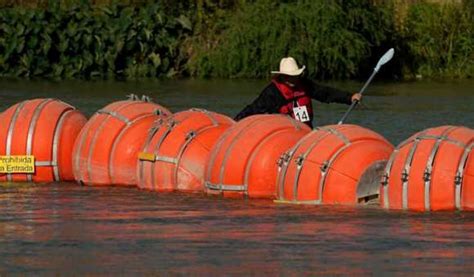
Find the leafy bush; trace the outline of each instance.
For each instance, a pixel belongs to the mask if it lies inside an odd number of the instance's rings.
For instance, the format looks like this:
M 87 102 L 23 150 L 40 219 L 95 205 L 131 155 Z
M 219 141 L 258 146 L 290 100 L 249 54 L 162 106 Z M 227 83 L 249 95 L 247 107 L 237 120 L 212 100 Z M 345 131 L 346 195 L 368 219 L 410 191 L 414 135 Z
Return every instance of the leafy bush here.
M 46 9 L 27 9 L 22 7 L 6 8 L 0 10 L 0 74 L 11 76 L 41 76 L 71 78 L 115 75 L 127 77 L 151 77 L 175 74 L 179 67 L 179 45 L 185 33 L 190 33 L 191 23 L 185 16 L 177 17 L 165 13 L 159 4 L 150 4 L 143 6 L 129 7 L 117 5 L 107 6 L 92 6 L 88 4 L 62 9 L 57 5 L 51 5 Z
M 404 27 L 401 33 L 401 40 L 406 45 L 407 51 L 405 62 L 415 74 L 419 74 L 430 77 L 474 77 L 474 29 L 472 9 L 467 6 L 448 4 L 443 5 L 426 3 L 420 3 L 410 6 Z
M 216 41 L 202 45 L 197 50 L 190 63 L 190 70 L 193 75 L 219 77 L 258 77 L 267 76 L 270 69 L 277 67 L 279 60 L 283 57 L 289 55 L 293 56 L 301 63 L 306 65 L 311 76 L 321 78 L 345 78 L 357 75 L 359 66 L 371 53 L 371 48 L 380 46 L 386 39 L 387 29 L 391 28 L 392 23 L 389 10 L 372 5 L 367 1 L 348 0 L 344 1 L 309 0 L 279 2 L 268 0 L 258 0 L 241 6 L 228 20 L 228 27 Z
M 458 78 L 474 76 L 474 35 L 473 31 L 474 1 L 466 0 L 461 4 L 457 1 L 441 4 L 424 1 L 342 0 L 286 0 L 282 1 L 262 0 L 156 0 L 57 0 L 25 1 L 0 0 L 0 72 L 0 76 L 69 78 L 112 77 L 122 78 L 176 76 L 217 77 L 228 78 L 245 77 L 256 78 L 267 77 L 270 70 L 278 68 L 278 62 L 282 57 L 291 55 L 307 66 L 309 75 L 318 79 L 367 77 L 380 56 L 390 47 L 396 47 L 397 53 L 393 61 L 384 68 L 384 74 L 410 76 L 421 74 L 426 77 L 447 77 Z

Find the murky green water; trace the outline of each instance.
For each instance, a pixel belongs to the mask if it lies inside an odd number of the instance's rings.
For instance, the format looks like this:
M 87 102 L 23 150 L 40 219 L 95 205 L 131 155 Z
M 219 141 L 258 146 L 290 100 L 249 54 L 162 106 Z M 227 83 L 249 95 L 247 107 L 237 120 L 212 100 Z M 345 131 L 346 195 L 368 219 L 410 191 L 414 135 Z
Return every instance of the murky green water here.
M 56 82 L 34 81 L 0 81 L 0 111 L 19 101 L 36 97 L 53 97 L 58 98 L 75 106 L 89 116 L 102 107 L 113 101 L 124 99 L 126 95 L 131 93 L 149 95 L 157 102 L 166 106 L 174 112 L 194 107 L 203 108 L 233 116 L 256 97 L 259 91 L 266 85 L 266 81 L 219 80 L 215 81 L 186 80 L 182 81 L 91 82 L 75 81 Z M 350 115 L 348 122 L 362 125 L 380 133 L 396 144 L 416 132 L 429 127 L 448 124 L 474 127 L 474 79 L 465 81 L 437 82 L 428 81 L 408 83 L 375 83 L 368 88 L 364 102 L 364 107 L 360 107 Z M 315 125 L 336 124 L 348 106 L 337 104 L 320 104 L 315 104 Z M 357 91 L 363 84 L 352 82 L 330 83 L 330 85 L 351 91 Z
M 133 274 L 250 275 L 272 275 L 319 274 L 324 275 L 387 274 L 472 275 L 474 271 L 474 213 L 447 213 L 425 214 L 391 212 L 373 208 L 298 206 L 284 206 L 265 201 L 249 201 L 212 198 L 200 195 L 162 194 L 147 192 L 131 188 L 98 188 L 82 187 L 72 183 L 57 183 L 48 185 L 12 184 L 0 184 L 0 273 L 39 274 L 75 273 L 84 274 Z M 204 108 L 233 116 L 265 86 L 265 81 L 189 81 L 89 82 L 0 81 L 0 111 L 21 100 L 39 97 L 55 97 L 74 105 L 88 115 L 112 101 L 119 100 L 129 93 L 146 94 L 174 111 L 195 107 Z M 368 91 L 364 108 L 354 111 L 348 121 L 377 130 L 395 144 L 424 128 L 447 124 L 474 127 L 474 81 L 454 82 L 426 82 L 391 84 L 374 84 Z M 316 125 L 332 124 L 338 121 L 347 107 L 335 104 L 316 104 Z M 357 91 L 361 83 L 339 83 L 334 86 Z

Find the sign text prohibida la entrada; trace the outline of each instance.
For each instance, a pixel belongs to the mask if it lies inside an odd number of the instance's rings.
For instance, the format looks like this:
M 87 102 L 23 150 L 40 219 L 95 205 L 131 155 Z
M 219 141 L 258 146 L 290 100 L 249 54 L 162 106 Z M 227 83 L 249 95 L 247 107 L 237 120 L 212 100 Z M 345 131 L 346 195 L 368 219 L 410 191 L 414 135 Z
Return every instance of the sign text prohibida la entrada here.
M 31 155 L 12 155 L 10 156 L 0 156 L 0 173 L 5 173 L 9 174 L 12 173 L 35 173 L 35 157 Z

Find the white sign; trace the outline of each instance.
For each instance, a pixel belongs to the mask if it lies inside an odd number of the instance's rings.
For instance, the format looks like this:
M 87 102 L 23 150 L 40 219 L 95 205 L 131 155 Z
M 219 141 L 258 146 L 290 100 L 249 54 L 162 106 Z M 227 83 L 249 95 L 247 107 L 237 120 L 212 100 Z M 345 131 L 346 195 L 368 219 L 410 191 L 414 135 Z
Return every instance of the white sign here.
M 299 107 L 294 107 L 293 110 L 294 115 L 295 119 L 302 122 L 306 122 L 310 121 L 310 117 L 307 110 L 306 106 L 297 106 Z

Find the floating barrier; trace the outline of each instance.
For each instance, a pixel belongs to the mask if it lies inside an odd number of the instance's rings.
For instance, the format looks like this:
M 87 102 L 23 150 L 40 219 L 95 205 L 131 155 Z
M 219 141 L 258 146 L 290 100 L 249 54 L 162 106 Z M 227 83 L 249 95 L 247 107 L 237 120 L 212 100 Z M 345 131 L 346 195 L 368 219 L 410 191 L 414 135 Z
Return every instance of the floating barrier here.
M 139 156 L 138 175 L 138 186 L 141 188 L 158 191 L 184 191 L 193 192 L 204 191 L 204 180 L 205 164 L 209 155 L 210 150 L 222 133 L 235 123 L 233 120 L 226 116 L 205 110 L 191 109 L 191 110 L 180 112 L 158 122 L 150 130 L 143 151 Z
M 226 131 L 212 149 L 207 165 L 205 181 L 206 191 L 211 194 L 222 194 L 226 196 L 247 196 L 253 198 L 275 198 L 276 194 L 275 186 L 278 166 L 277 162 L 280 155 L 289 149 L 303 136 L 310 132 L 310 128 L 302 123 L 283 115 L 256 115 L 244 119 L 240 121 Z
M 474 130 L 468 128 L 455 126 L 443 126 L 441 127 L 427 129 L 416 134 L 397 146 L 387 163 L 381 189 L 381 205 L 388 209 L 399 209 L 419 211 L 455 210 L 474 210 L 474 164 L 474 150 Z
M 461 206 L 463 210 L 474 210 L 474 201 L 471 199 L 474 194 L 474 143 L 470 143 L 470 145 L 466 149 L 460 162 L 460 166 L 464 163 L 464 159 L 466 159 L 464 172 L 462 179 L 457 181 L 461 183 L 462 193 L 462 201 Z
M 148 100 L 143 101 L 132 95 L 131 99 L 112 103 L 95 113 L 83 128 L 76 141 L 73 152 L 73 167 L 75 180 L 81 183 L 89 185 L 136 185 L 136 170 L 138 153 L 142 148 L 147 136 L 148 130 L 155 121 L 168 116 L 172 113 L 165 108 Z
M 19 171 L 32 173 L 14 173 L 0 174 L 0 181 L 14 181 L 45 182 L 74 180 L 71 154 L 75 139 L 86 122 L 86 117 L 70 105 L 55 99 L 34 99 L 21 102 L 9 108 L 0 115 L 0 142 L 0 156 L 7 156 L 2 159 L 2 167 L 9 163 L 13 162 L 18 170 L 13 169 L 12 172 Z
M 279 172 L 277 181 L 278 191 L 278 202 L 310 204 L 354 204 L 375 200 L 378 196 L 381 176 L 385 165 L 393 149 L 392 145 L 380 135 L 368 129 L 354 125 L 334 125 L 317 128 L 303 138 L 291 149 L 282 156 L 279 163 Z

